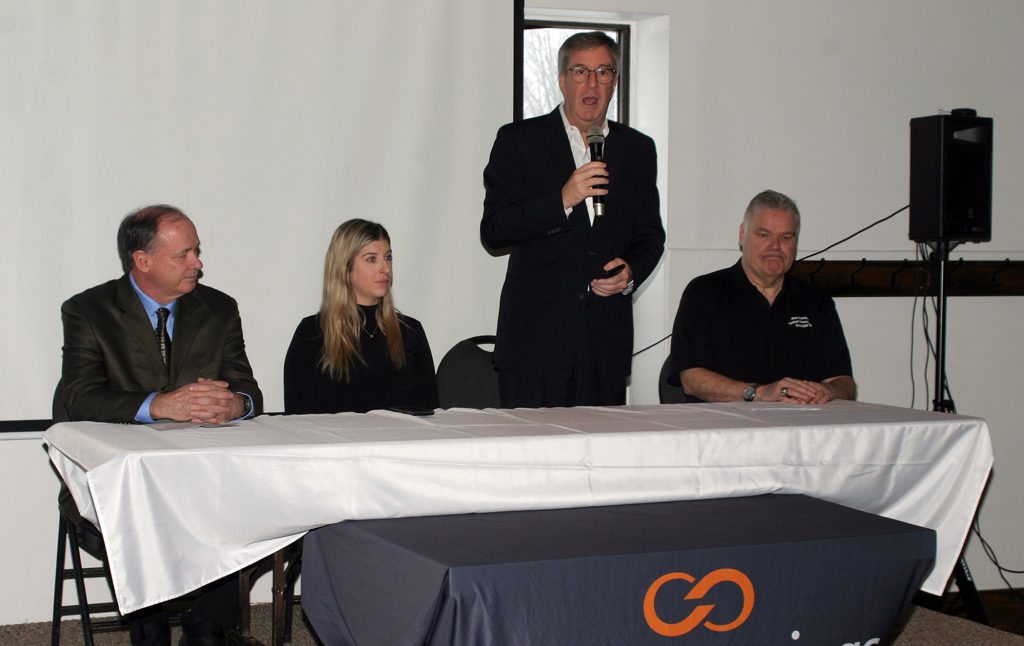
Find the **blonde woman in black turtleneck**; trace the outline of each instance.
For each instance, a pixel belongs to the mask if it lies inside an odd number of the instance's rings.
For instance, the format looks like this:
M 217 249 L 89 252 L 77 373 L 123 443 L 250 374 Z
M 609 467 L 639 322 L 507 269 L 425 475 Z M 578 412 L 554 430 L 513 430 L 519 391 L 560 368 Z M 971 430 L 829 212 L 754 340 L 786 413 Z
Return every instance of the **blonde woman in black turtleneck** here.
M 389 235 L 381 224 L 354 218 L 341 224 L 334 233 L 325 258 L 322 302 L 319 313 L 305 318 L 299 323 L 287 352 L 284 368 L 285 412 L 289 414 L 355 412 L 401 407 L 433 409 L 438 407 L 436 381 L 432 356 L 422 325 L 415 319 L 402 315 L 395 309 L 390 289 L 392 280 L 392 253 Z

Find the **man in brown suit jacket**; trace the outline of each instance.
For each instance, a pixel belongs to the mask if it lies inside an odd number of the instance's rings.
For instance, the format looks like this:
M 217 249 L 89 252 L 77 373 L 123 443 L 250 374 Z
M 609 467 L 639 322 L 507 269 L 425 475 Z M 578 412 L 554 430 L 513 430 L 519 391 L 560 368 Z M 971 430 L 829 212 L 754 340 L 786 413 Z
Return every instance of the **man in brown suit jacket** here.
M 118 248 L 125 275 L 71 297 L 61 306 L 64 334 L 62 381 L 64 398 L 71 420 L 142 423 L 164 420 L 188 421 L 197 424 L 218 424 L 262 413 L 262 397 L 246 355 L 237 302 L 220 291 L 198 284 L 202 267 L 198 234 L 190 219 L 173 206 L 154 205 L 125 216 L 118 231 Z M 238 575 L 230 575 L 203 588 L 183 622 L 184 644 L 201 646 L 225 644 L 227 632 L 238 623 Z M 129 615 L 132 645 L 162 646 L 170 643 L 167 614 L 157 605 Z

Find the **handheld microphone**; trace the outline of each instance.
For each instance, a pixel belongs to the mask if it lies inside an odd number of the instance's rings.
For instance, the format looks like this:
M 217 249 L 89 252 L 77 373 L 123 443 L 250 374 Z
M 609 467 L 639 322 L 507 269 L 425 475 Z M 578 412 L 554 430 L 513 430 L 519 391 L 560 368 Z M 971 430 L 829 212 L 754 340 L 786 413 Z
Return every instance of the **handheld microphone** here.
M 603 161 L 603 153 L 605 138 L 601 127 L 597 126 L 593 126 L 588 129 L 587 140 L 590 149 L 591 161 Z M 594 195 L 592 198 L 595 216 L 601 216 L 605 215 L 605 195 Z M 602 188 L 608 185 L 595 185 L 595 188 Z

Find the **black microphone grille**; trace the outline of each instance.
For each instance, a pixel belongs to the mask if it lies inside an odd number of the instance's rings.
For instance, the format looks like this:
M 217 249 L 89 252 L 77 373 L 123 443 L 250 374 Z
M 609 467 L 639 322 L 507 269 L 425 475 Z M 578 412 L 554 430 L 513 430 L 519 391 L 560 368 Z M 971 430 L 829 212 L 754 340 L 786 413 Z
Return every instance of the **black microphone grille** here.
M 598 126 L 593 126 L 588 129 L 587 136 L 587 140 L 588 144 L 600 143 L 604 143 L 605 138 L 603 132 L 602 128 Z

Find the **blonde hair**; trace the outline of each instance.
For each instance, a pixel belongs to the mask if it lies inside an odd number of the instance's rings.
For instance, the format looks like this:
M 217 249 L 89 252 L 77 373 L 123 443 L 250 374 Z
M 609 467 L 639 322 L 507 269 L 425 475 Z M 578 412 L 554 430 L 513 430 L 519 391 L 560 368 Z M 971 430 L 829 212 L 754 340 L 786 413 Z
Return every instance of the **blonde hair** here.
M 373 242 L 382 240 L 390 243 L 390 236 L 381 224 L 354 218 L 341 224 L 334 232 L 325 257 L 322 300 L 319 314 L 324 343 L 319 364 L 323 371 L 335 379 L 348 382 L 356 360 L 366 365 L 361 351 L 360 333 L 365 323 L 363 314 L 358 307 L 355 294 L 350 282 L 350 274 L 355 260 L 362 248 Z M 403 367 L 406 359 L 397 311 L 390 290 L 380 300 L 376 312 L 377 329 L 385 336 L 391 361 L 397 369 Z

